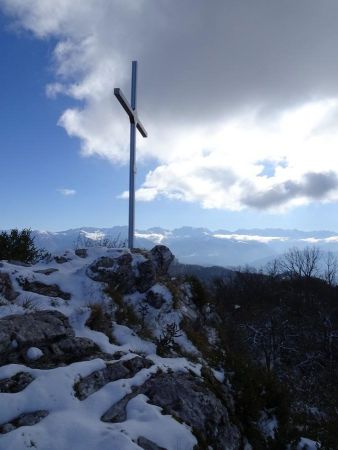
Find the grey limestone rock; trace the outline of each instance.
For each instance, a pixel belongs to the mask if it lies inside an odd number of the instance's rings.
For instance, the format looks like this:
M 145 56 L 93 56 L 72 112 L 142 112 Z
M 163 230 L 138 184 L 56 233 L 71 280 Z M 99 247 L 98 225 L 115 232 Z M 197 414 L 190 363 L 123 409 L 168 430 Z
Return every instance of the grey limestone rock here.
M 157 282 L 157 276 L 161 276 L 166 274 L 169 266 L 174 257 L 168 248 L 162 245 L 157 245 L 149 252 L 145 251 L 139 252 L 141 256 L 138 260 L 133 259 L 132 254 L 125 252 L 115 257 L 103 257 L 99 258 L 90 265 L 87 271 L 87 275 L 94 280 L 108 283 L 113 289 L 117 290 L 122 294 L 130 294 L 137 290 L 142 293 L 147 291 Z
M 151 257 L 154 263 L 157 275 L 166 275 L 168 272 L 169 267 L 173 260 L 174 260 L 174 256 L 171 252 L 169 248 L 163 245 L 156 245 L 150 252 Z
M 150 289 L 147 293 L 145 301 L 151 306 L 156 309 L 160 309 L 165 302 L 165 301 L 162 295 L 151 290 Z
M 18 279 L 19 282 L 23 289 L 23 290 L 35 293 L 46 296 L 53 297 L 57 297 L 61 298 L 65 300 L 70 300 L 72 294 L 64 292 L 60 289 L 58 285 L 54 284 L 49 285 L 38 281 L 30 281 L 26 279 Z
M 210 380 L 210 373 L 208 381 L 191 373 L 179 372 L 171 373 L 157 373 L 150 378 L 141 386 L 115 404 L 102 416 L 101 420 L 111 422 L 120 422 L 126 420 L 126 407 L 129 401 L 138 394 L 143 394 L 149 398 L 149 402 L 158 406 L 162 407 L 164 413 L 169 414 L 190 426 L 197 432 L 201 447 L 207 449 L 209 445 L 220 450 L 237 450 L 240 446 L 241 438 L 239 430 L 230 420 L 229 411 L 233 406 L 226 403 L 227 395 L 222 391 L 226 389 L 215 379 L 218 384 L 217 389 Z
M 113 362 L 108 364 L 106 368 L 94 372 L 88 376 L 81 379 L 74 387 L 77 397 L 81 400 L 83 400 L 103 387 L 107 383 L 121 379 L 133 377 L 136 373 L 144 368 L 148 368 L 153 364 L 150 360 L 137 356 L 129 360 Z
M 0 393 L 14 393 L 19 392 L 25 389 L 34 379 L 34 378 L 30 373 L 26 372 L 18 372 L 18 373 L 11 377 L 0 380 Z
M 161 447 L 158 446 L 158 445 L 142 436 L 140 436 L 137 441 L 137 444 L 144 450 L 166 450 L 165 448 Z
M 56 311 L 37 311 L 32 313 L 21 315 L 11 315 L 0 319 L 0 354 L 12 350 L 12 342 L 15 340 L 19 347 L 37 346 L 46 342 L 68 337 L 74 337 L 74 332 L 69 323 L 67 318 L 62 314 Z
M 23 426 L 31 426 L 36 424 L 40 422 L 44 418 L 48 415 L 48 411 L 44 410 L 40 410 L 35 412 L 25 413 L 21 415 L 9 422 L 0 426 L 0 433 L 3 434 L 7 433 L 16 429 Z
M 74 332 L 70 325 L 67 317 L 57 311 L 36 311 L 31 313 L 22 315 L 11 315 L 0 319 L 0 364 L 19 363 L 23 363 L 31 367 L 48 368 L 54 367 L 85 359 L 91 359 L 95 357 L 101 357 L 106 358 L 107 355 L 100 351 L 99 347 L 95 343 L 89 339 L 81 337 L 75 337 Z M 32 346 L 37 347 L 43 352 L 43 356 L 37 360 L 31 360 L 27 358 L 27 349 Z
M 0 294 L 4 296 L 6 300 L 13 301 L 16 299 L 19 294 L 18 293 L 14 291 L 9 274 L 5 272 L 0 272 Z
M 36 273 L 40 273 L 48 276 L 49 275 L 59 270 L 60 269 L 52 268 L 48 268 L 46 269 L 42 269 L 33 271 Z

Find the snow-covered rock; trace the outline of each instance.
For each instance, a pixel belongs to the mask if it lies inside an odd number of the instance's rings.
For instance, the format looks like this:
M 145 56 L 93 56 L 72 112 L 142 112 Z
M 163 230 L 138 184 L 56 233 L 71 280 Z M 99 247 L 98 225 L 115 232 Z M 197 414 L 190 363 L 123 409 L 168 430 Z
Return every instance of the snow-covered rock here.
M 39 348 L 35 347 L 31 347 L 27 350 L 26 354 L 28 359 L 33 361 L 37 360 L 43 356 L 43 352 Z

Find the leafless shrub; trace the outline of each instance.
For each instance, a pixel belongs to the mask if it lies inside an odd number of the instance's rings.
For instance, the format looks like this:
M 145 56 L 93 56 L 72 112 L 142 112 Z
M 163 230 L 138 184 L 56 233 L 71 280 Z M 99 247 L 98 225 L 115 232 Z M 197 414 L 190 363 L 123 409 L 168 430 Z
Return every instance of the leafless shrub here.
M 77 238 L 74 242 L 74 249 L 76 250 L 82 248 L 104 247 L 111 248 L 127 248 L 127 239 L 122 239 L 120 233 L 116 236 L 107 237 L 103 236 L 98 239 L 90 239 L 82 233 L 80 231 Z
M 174 322 L 170 324 L 167 324 L 164 330 L 161 335 L 157 340 L 157 344 L 158 348 L 157 347 L 158 352 L 160 355 L 164 355 L 169 353 L 174 349 L 175 345 L 175 338 L 182 336 L 179 326 Z

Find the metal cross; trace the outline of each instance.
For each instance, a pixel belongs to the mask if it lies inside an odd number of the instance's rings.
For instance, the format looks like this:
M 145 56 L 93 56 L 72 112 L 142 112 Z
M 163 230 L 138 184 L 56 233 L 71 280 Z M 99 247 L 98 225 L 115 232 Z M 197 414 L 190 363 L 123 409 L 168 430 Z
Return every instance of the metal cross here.
M 135 175 L 136 171 L 135 160 L 136 138 L 136 127 L 143 137 L 147 137 L 147 133 L 138 117 L 136 108 L 137 72 L 137 61 L 132 61 L 132 72 L 131 95 L 131 106 L 119 88 L 114 88 L 114 94 L 128 115 L 130 120 L 130 158 L 129 181 L 129 217 L 128 240 L 128 247 L 132 250 L 134 247 L 134 239 L 135 217 Z

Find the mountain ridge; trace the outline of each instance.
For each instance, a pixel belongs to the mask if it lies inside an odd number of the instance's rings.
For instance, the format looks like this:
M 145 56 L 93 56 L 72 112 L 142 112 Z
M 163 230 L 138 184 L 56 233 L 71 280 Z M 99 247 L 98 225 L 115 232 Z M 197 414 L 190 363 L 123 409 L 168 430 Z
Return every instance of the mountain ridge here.
M 291 247 L 298 247 L 303 248 L 309 245 L 318 245 L 325 251 L 338 252 L 338 233 L 330 230 L 307 231 L 275 228 L 260 229 L 256 228 L 250 229 L 240 229 L 233 231 L 222 229 L 213 231 L 203 227 L 190 227 L 186 226 L 171 230 L 160 227 L 153 227 L 143 230 L 138 228 L 135 233 L 135 241 L 137 247 L 148 249 L 157 244 L 163 244 L 171 248 L 180 262 L 184 264 L 196 264 L 206 266 L 234 267 L 247 264 L 257 267 L 261 265 L 262 261 L 267 262 L 284 253 Z M 69 248 L 77 248 L 88 245 L 97 246 L 105 239 L 114 240 L 116 246 L 126 245 L 128 230 L 126 226 L 116 226 L 112 227 L 84 227 L 54 232 L 34 230 L 33 235 L 38 246 L 52 252 L 65 250 Z

